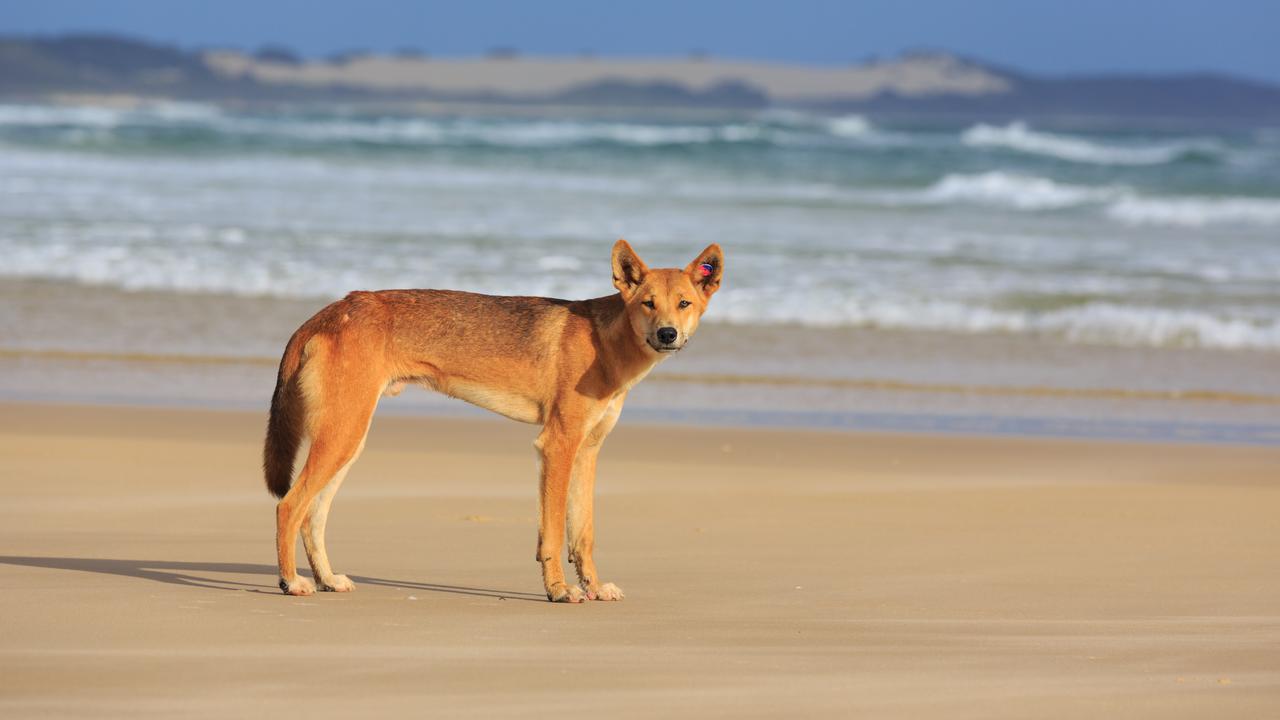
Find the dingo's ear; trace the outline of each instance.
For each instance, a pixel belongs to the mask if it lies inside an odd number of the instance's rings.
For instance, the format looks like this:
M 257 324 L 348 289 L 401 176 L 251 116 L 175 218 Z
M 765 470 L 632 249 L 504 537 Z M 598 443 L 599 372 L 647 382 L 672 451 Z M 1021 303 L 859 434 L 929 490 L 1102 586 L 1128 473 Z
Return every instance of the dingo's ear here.
M 701 289 L 705 296 L 709 298 L 720 287 L 723 268 L 723 254 L 718 244 L 712 243 L 699 254 L 684 270 L 689 277 L 694 286 Z
M 628 295 L 641 285 L 649 269 L 624 239 L 619 239 L 614 245 L 612 253 L 612 266 L 613 282 L 616 288 L 625 295 Z

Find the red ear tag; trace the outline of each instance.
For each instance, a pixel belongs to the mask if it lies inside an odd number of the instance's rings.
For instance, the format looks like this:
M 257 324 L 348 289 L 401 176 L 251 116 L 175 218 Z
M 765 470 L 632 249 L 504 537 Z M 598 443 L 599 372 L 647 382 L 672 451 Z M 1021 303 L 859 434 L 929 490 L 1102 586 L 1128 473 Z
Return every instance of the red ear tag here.
M 713 272 L 713 267 L 709 264 L 704 263 L 700 265 L 701 277 L 709 277 Z

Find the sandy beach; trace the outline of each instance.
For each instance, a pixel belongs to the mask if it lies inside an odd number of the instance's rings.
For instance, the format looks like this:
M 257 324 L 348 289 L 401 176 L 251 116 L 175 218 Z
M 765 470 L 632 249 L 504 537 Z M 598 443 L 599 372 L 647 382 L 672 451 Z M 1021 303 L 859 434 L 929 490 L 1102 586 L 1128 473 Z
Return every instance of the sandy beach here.
M 0 19 L 0 242 L 0 719 L 346 717 L 861 718 L 919 720 L 1280 719 L 1280 89 L 1274 67 L 1255 61 L 1274 43 L 1244 11 L 1106 7 L 983 13 L 959 2 L 941 12 L 816 7 L 650 8 L 610 20 L 608 7 L 437 11 L 424 5 L 299 12 L 255 6 L 169 12 L 66 12 L 29 2 Z M 324 307 L 358 289 L 455 289 L 509 299 L 415 306 L 433 327 L 392 319 L 394 352 L 423 360 L 387 368 L 383 378 L 432 377 L 438 352 L 463 359 L 453 394 L 520 405 L 466 370 L 570 355 L 606 368 L 608 359 L 496 308 L 526 307 L 526 298 L 598 299 L 626 285 L 609 249 L 622 237 L 651 268 L 697 268 L 714 242 L 723 279 L 690 344 L 692 304 L 650 302 L 653 325 L 683 328 L 680 350 L 627 392 L 626 408 L 601 457 L 594 519 L 599 582 L 621 586 L 623 602 L 547 603 L 537 561 L 537 429 L 417 386 L 384 400 L 328 524 L 328 556 L 357 592 L 288 597 L 277 587 L 276 506 L 261 477 L 266 412 L 287 338 Z M 562 362 L 545 380 L 604 398 Z M 376 343 L 344 346 L 342 367 L 378 362 Z M 342 396 L 304 381 L 303 393 L 342 408 Z
M 480 420 L 378 417 L 366 452 L 337 501 L 329 532 L 334 567 L 357 580 L 358 592 L 289 599 L 274 588 L 272 509 L 257 469 L 263 418 L 258 413 L 8 404 L 0 408 L 0 713 L 8 717 L 313 715 L 538 716 L 559 712 L 631 717 L 760 717 L 828 715 L 922 718 L 1262 717 L 1280 714 L 1280 579 L 1274 560 L 1280 536 L 1280 448 L 645 426 L 623 420 L 603 454 L 597 506 L 601 574 L 627 591 L 625 602 L 562 606 L 544 602 L 533 557 L 535 499 L 530 426 Z

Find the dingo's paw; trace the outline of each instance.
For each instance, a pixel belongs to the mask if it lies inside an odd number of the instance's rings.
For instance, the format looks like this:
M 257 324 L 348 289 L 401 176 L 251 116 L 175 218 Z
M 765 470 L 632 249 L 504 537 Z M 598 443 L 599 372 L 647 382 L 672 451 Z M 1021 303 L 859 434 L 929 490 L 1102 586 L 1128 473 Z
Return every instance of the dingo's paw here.
M 336 592 L 349 592 L 354 590 L 356 586 L 354 582 L 350 580 L 348 576 L 344 575 L 335 575 L 327 579 L 319 582 L 319 589 L 323 591 Z
M 595 601 L 616 601 L 625 598 L 624 594 L 619 587 L 612 583 L 605 583 L 592 586 L 589 585 L 586 592 L 588 599 Z
M 581 588 L 576 585 L 567 585 L 563 583 L 558 583 L 550 588 L 547 593 L 548 597 L 551 602 L 575 603 L 580 603 L 584 601 L 586 595 Z
M 280 578 L 279 585 L 282 591 L 288 595 L 299 596 L 311 595 L 316 591 L 315 584 L 309 579 L 299 576 L 290 581 Z

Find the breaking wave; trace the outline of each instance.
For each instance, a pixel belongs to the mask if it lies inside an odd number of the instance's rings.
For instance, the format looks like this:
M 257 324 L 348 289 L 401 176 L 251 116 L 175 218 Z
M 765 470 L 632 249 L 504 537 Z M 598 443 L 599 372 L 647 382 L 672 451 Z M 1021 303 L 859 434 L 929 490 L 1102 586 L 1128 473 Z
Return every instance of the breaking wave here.
M 1092 206 L 1100 209 L 1105 217 L 1129 225 L 1158 225 L 1196 228 L 1219 225 L 1263 226 L 1280 225 L 1280 198 L 1143 195 L 1132 187 L 1121 185 L 1089 186 L 1062 183 L 1042 177 L 994 171 L 973 175 L 955 174 L 946 176 L 923 191 L 917 198 L 925 202 L 983 205 L 1021 211 L 1049 211 Z
M 962 133 L 961 140 L 966 146 L 1000 148 L 1077 163 L 1137 166 L 1167 164 L 1192 155 L 1217 155 L 1217 145 L 1200 141 L 1186 141 L 1157 145 L 1127 145 L 1105 144 L 1082 138 L 1034 130 L 1021 121 L 1004 126 L 981 124 L 975 125 Z
M 995 171 L 973 175 L 955 174 L 945 176 L 922 193 L 925 199 L 938 202 L 967 203 L 1005 207 L 1027 211 L 1060 209 L 1104 202 L 1129 192 L 1124 187 L 1091 187 L 1060 183 L 1047 178 Z
M 970 334 L 989 333 L 1030 334 L 1054 338 L 1071 343 L 1128 346 L 1280 350 L 1280 319 L 1262 320 L 1231 317 L 1207 311 L 1094 303 L 1044 312 L 992 308 L 988 306 L 950 301 L 920 301 L 850 298 L 844 301 L 789 311 L 775 310 L 767 320 L 778 323 L 794 323 L 816 327 L 847 327 L 918 331 L 938 331 Z M 737 324 L 760 324 L 759 301 L 749 293 L 727 294 L 717 309 L 716 317 L 725 322 Z
M 979 151 L 1003 151 L 1076 163 L 1139 167 L 1171 163 L 1187 158 L 1223 156 L 1225 150 L 1217 141 L 1188 138 L 1158 144 L 1110 143 L 1036 130 L 1019 121 L 1005 126 L 978 124 L 960 132 L 884 130 L 859 113 L 834 116 L 778 109 L 718 122 L 641 121 L 580 118 L 524 118 L 469 116 L 266 113 L 234 113 L 200 103 L 164 102 L 121 108 L 21 105 L 0 105 L 0 133 L 16 130 L 45 135 L 63 143 L 104 145 L 119 139 L 163 149 L 177 139 L 184 143 L 213 143 L 224 149 L 236 145 L 288 149 L 301 145 L 318 148 L 383 146 L 389 148 L 484 147 L 530 149 L 600 145 L 641 148 L 712 145 L 776 147 L 837 146 L 851 151 L 891 148 L 897 151 L 932 153 L 941 147 L 959 147 Z
M 788 111 L 767 112 L 739 121 L 723 123 L 689 123 L 554 119 L 470 118 L 411 116 L 326 116 L 229 114 L 213 106 L 192 103 L 158 103 L 126 108 L 0 105 L 0 127 L 73 131 L 69 139 L 109 137 L 111 132 L 129 128 L 179 132 L 206 132 L 232 139 L 318 144 L 352 143 L 365 145 L 412 146 L 460 146 L 475 145 L 520 148 L 561 147 L 596 144 L 643 147 L 724 143 L 791 143 L 871 136 L 875 128 L 861 115 L 826 117 Z M 97 131 L 98 136 L 84 136 L 83 131 Z
M 842 137 L 864 137 L 875 131 L 874 126 L 864 117 L 860 115 L 847 115 L 829 119 L 826 124 L 828 130 L 831 134 Z
M 593 297 L 607 289 L 589 263 L 572 255 L 546 255 L 534 261 L 539 272 L 520 275 L 478 273 L 474 268 L 441 266 L 441 256 L 393 267 L 359 262 L 357 251 L 334 252 L 330 261 L 300 260 L 275 252 L 242 253 L 236 250 L 254 239 L 235 227 L 208 231 L 207 245 L 164 248 L 145 244 L 134 253 L 123 247 L 52 245 L 3 248 L 9 261 L 0 268 L 0 277 L 40 278 L 139 291 L 159 291 L 287 298 L 333 298 L 355 288 L 422 286 L 457 287 L 497 294 L 528 294 L 564 297 Z M 1043 311 L 995 306 L 981 296 L 972 300 L 881 297 L 858 292 L 797 294 L 756 282 L 744 281 L 717 296 L 716 310 L 706 321 L 734 324 L 864 328 L 965 333 L 1003 333 L 1040 335 L 1072 343 L 1132 346 L 1280 350 L 1280 317 L 1236 316 L 1207 309 L 1190 309 L 1094 302 Z
M 1107 216 L 1132 225 L 1165 225 L 1189 227 L 1202 227 L 1221 224 L 1242 224 L 1264 226 L 1280 225 L 1280 199 L 1235 197 L 1229 198 L 1185 197 L 1181 198 L 1157 197 L 1128 197 L 1111 204 L 1107 209 Z

